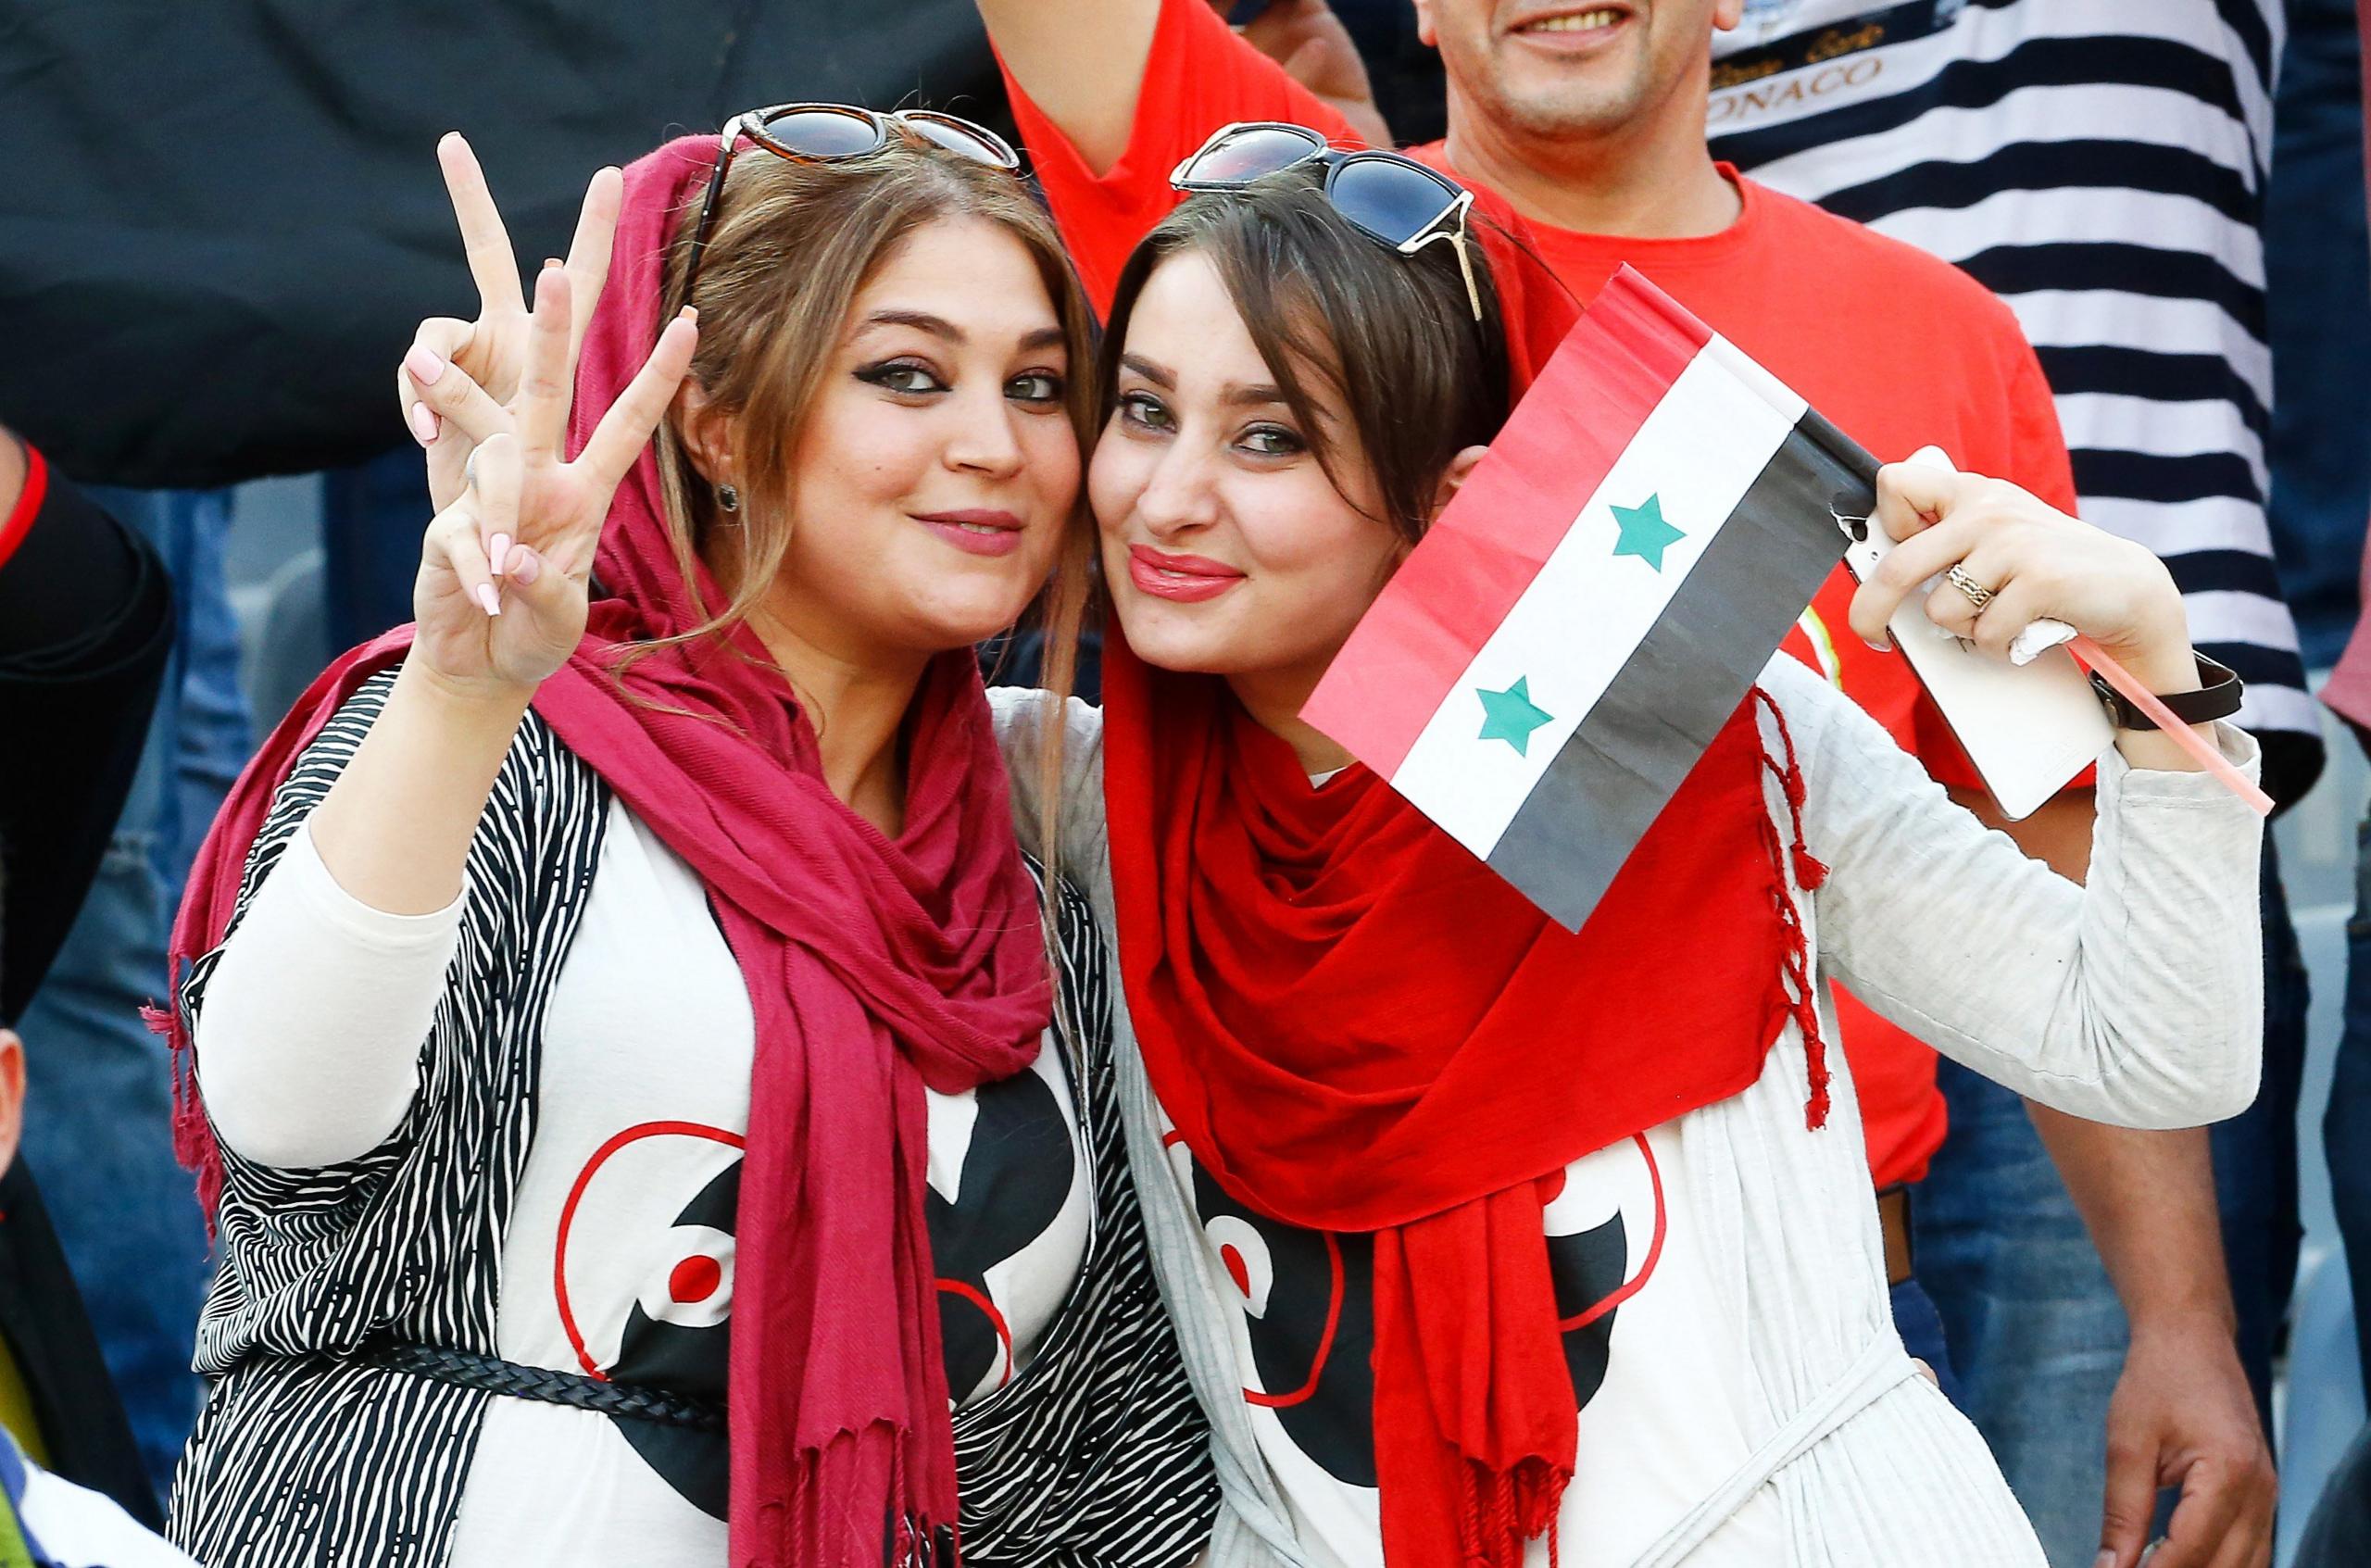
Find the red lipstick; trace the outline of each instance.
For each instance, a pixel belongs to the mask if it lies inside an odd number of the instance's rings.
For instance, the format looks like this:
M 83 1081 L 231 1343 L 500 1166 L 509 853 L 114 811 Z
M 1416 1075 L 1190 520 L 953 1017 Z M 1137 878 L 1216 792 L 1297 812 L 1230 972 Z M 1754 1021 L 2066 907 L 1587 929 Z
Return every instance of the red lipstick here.
M 1246 579 L 1244 572 L 1207 558 L 1171 555 L 1142 545 L 1131 545 L 1129 569 L 1132 583 L 1142 593 L 1178 602 L 1202 602 L 1218 596 Z

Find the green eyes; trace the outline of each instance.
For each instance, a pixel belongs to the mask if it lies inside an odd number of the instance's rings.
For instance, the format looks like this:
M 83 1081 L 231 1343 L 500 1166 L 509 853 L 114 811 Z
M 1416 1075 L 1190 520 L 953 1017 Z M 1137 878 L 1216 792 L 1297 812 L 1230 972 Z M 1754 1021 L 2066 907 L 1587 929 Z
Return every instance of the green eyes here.
M 903 397 L 922 398 L 951 389 L 927 363 L 905 358 L 862 366 L 855 373 L 859 380 Z M 1062 376 L 1052 371 L 1037 370 L 1016 375 L 1004 385 L 1005 395 L 1014 401 L 1035 405 L 1059 404 L 1068 384 Z
M 1261 422 L 1246 428 L 1235 437 L 1235 449 L 1254 458 L 1288 458 L 1306 452 L 1308 444 L 1290 427 L 1272 422 Z M 1123 394 L 1116 402 L 1120 416 L 1124 424 L 1152 433 L 1168 434 L 1177 427 L 1173 412 L 1154 395 L 1139 390 Z

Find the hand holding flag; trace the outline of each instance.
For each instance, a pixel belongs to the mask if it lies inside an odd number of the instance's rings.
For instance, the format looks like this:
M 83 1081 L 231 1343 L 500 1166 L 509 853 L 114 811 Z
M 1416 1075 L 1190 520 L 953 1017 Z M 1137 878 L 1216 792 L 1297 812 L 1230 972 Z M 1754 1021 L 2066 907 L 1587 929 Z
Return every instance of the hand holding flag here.
M 2163 565 L 2145 550 L 2063 515 L 2002 483 L 1897 464 L 1885 470 L 1798 396 L 1635 271 L 1625 267 L 1589 307 L 1451 503 L 1360 622 L 1302 710 L 1304 720 L 1340 744 L 1566 928 L 1578 930 L 1846 549 L 1840 518 L 1875 515 L 1899 544 L 1854 603 L 1853 628 L 1873 642 L 1912 588 L 1956 566 L 1983 600 L 1940 586 L 1926 600 L 1936 621 L 2000 655 L 2032 621 L 2053 616 L 2081 631 L 2073 650 L 2115 679 L 2126 658 L 2161 692 L 2196 684 L 2180 601 Z M 2177 723 L 2164 738 L 2129 734 L 2120 743 L 2142 766 L 2204 764 L 2231 784 L 2238 776 L 2194 732 Z

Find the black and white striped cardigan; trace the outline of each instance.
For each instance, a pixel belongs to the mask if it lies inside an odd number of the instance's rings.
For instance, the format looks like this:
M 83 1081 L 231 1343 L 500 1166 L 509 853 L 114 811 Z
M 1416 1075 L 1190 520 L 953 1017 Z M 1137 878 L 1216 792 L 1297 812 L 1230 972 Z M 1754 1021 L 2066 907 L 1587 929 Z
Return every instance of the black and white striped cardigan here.
M 535 1128 L 541 1021 L 591 893 L 610 794 L 596 773 L 531 713 L 506 759 L 470 850 L 458 948 L 421 1058 L 420 1094 L 394 1135 L 360 1159 L 312 1171 L 264 1168 L 224 1148 L 220 1266 L 198 1325 L 196 1363 L 211 1388 L 173 1489 L 172 1531 L 180 1546 L 217 1568 L 434 1568 L 445 1562 L 483 1412 L 496 1395 L 370 1367 L 344 1358 L 373 1336 L 493 1354 L 504 1233 Z M 1080 1278 L 1022 1377 L 955 1415 L 965 1562 L 1045 1568 L 1166 1568 L 1198 1557 L 1216 1505 L 1206 1433 L 1156 1288 L 1113 1095 L 1111 999 L 1093 911 L 1065 880 L 1058 915 L 1060 982 L 1054 1032 L 1071 1074 L 1095 1174 L 1093 1235 Z M 393 675 L 368 682 L 297 761 L 248 858 L 232 926 L 377 717 Z M 178 1001 L 192 1034 L 220 948 L 193 964 Z

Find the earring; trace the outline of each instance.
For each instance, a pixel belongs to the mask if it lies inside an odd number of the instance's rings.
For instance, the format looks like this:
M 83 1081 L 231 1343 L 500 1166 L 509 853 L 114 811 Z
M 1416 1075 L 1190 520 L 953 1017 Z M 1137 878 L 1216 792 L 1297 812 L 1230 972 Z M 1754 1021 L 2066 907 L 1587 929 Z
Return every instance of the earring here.
M 722 510 L 728 513 L 736 513 L 740 508 L 740 496 L 736 487 L 730 483 L 721 483 L 717 488 L 716 494 L 718 502 Z

